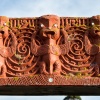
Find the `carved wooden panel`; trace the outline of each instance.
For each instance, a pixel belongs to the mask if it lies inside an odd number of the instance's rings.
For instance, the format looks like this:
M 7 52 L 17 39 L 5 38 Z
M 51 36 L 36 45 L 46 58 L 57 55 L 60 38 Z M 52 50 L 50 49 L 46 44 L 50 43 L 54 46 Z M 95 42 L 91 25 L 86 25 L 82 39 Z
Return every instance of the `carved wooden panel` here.
M 13 77 L 25 77 L 39 75 L 43 75 L 47 77 L 49 75 L 69 77 L 99 77 L 100 75 L 100 60 L 99 62 L 100 54 L 100 16 L 94 16 L 89 18 L 75 17 L 59 17 L 55 15 L 45 15 L 43 16 L 34 18 L 9 18 L 2 16 L 0 18 L 0 73 L 2 78 Z

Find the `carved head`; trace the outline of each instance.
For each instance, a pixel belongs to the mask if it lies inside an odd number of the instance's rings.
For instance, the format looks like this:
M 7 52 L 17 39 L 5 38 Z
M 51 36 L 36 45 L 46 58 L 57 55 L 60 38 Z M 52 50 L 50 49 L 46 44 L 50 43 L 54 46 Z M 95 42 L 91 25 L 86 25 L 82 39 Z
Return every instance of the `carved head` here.
M 99 27 L 95 26 L 94 26 L 90 28 L 90 34 L 93 36 L 100 37 L 100 31 Z
M 98 16 L 92 16 L 92 22 L 96 25 L 100 25 L 100 15 L 96 15 Z
M 8 35 L 8 28 L 7 23 L 9 22 L 9 18 L 8 18 L 4 16 L 0 16 L 0 38 L 2 36 L 3 37 L 7 37 Z
M 45 16 L 41 16 L 39 19 L 40 33 L 40 34 L 42 38 L 46 38 L 49 39 L 47 38 L 51 39 L 49 38 L 57 40 L 59 38 L 60 34 L 60 17 L 59 17 L 55 15 L 43 15 Z
M 96 15 L 98 16 L 93 16 L 91 17 L 92 23 L 91 24 L 92 26 L 90 30 L 91 35 L 95 36 L 100 37 L 100 15 Z

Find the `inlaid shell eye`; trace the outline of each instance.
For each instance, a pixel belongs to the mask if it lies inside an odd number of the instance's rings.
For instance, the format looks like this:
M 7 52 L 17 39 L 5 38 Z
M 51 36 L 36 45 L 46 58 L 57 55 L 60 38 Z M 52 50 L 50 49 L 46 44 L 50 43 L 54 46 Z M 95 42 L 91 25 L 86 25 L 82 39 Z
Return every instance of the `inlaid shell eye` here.
M 44 27 L 44 25 L 42 24 L 39 26 Z
M 94 25 L 94 22 L 93 22 L 90 24 Z
M 5 26 L 8 24 L 6 22 L 2 24 Z
M 58 25 L 56 24 L 52 25 L 55 27 L 58 27 Z

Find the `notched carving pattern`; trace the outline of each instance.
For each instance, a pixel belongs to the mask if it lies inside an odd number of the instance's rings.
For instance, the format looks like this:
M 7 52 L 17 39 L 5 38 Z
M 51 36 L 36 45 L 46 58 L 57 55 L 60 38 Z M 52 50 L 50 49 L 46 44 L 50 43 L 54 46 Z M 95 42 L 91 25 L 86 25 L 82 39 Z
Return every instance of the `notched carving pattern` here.
M 100 22 L 97 17 L 85 18 L 75 19 L 77 18 L 61 18 L 55 15 L 45 15 L 40 17 L 33 20 L 34 19 L 10 19 L 10 21 L 6 18 L 10 25 L 9 27 L 4 26 L 4 30 L 0 29 L 0 59 L 3 65 L 2 64 L 0 68 L 1 70 L 1 76 L 4 77 L 12 77 L 27 76 L 31 76 L 40 74 L 51 75 L 62 75 L 67 77 L 71 76 L 72 77 L 76 76 L 80 77 L 86 77 L 99 76 L 100 70 L 99 68 L 100 64 L 99 57 L 100 59 L 100 53 L 99 55 L 100 49 L 99 43 L 100 39 L 99 36 L 100 30 L 100 26 L 97 24 Z M 5 21 L 2 19 L 1 27 Z M 5 37 L 3 37 L 2 32 L 3 32 Z

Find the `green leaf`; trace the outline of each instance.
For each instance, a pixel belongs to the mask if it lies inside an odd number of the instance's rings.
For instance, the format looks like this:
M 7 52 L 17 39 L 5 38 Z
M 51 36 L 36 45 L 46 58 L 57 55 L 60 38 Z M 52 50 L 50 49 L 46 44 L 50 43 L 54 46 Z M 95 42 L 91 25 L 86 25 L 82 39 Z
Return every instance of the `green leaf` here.
M 1 26 L 0 25 L 0 29 L 3 29 L 5 27 Z
M 15 54 L 15 57 L 19 59 L 22 59 L 21 55 L 17 54 Z
M 19 80 L 19 77 L 14 77 L 14 80 L 17 80 L 15 81 Z
M 6 22 L 7 26 L 9 27 L 10 26 L 10 22 Z

